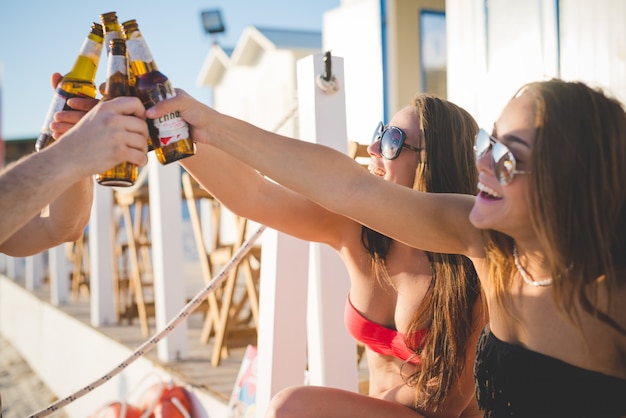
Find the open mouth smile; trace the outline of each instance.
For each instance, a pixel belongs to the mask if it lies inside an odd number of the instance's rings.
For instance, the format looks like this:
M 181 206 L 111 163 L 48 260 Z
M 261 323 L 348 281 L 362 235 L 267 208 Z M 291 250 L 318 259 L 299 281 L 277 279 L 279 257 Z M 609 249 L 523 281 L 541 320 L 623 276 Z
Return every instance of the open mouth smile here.
M 503 197 L 489 187 L 479 182 L 477 186 L 479 190 L 479 197 L 487 199 L 500 199 Z

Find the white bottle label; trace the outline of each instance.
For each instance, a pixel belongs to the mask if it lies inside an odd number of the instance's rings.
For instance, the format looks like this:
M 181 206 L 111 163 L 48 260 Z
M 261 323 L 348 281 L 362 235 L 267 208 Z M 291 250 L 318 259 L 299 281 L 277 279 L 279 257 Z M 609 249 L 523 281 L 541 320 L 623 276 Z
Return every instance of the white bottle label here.
M 48 111 L 44 120 L 44 123 L 41 129 L 41 132 L 51 135 L 52 131 L 50 130 L 49 126 L 53 119 L 55 113 L 62 110 L 65 106 L 67 98 L 55 92 L 53 96 L 52 100 L 49 106 Z
M 108 64 L 108 74 L 111 75 L 119 72 L 126 75 L 128 73 L 126 57 L 118 55 L 111 55 Z
M 97 64 L 100 59 L 102 47 L 102 43 L 99 43 L 87 38 L 84 42 L 82 46 L 79 54 L 88 57 L 92 60 Z
M 163 116 L 153 120 L 154 126 L 158 129 L 161 148 L 179 141 L 189 139 L 189 131 L 188 124 L 180 116 L 178 111 Z
M 133 32 L 130 39 L 127 39 L 126 43 L 128 56 L 130 57 L 131 61 L 140 61 L 148 63 L 153 61 L 152 55 L 145 42 L 139 33 Z

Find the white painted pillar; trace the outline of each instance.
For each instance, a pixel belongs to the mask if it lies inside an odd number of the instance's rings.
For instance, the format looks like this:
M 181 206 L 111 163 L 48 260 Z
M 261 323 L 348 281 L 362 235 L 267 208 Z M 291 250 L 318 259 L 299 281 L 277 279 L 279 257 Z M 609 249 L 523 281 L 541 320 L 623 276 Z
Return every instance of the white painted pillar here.
M 25 288 L 31 291 L 37 289 L 42 285 L 45 276 L 45 272 L 44 253 L 38 253 L 26 258 L 25 273 Z
M 354 391 L 358 391 L 358 380 L 356 358 L 356 345 L 346 330 L 343 321 L 343 310 L 349 287 L 349 275 L 337 252 L 323 244 L 311 243 L 311 250 L 308 305 L 308 360 L 311 384 L 329 386 Z M 301 59 L 298 63 L 298 90 L 301 139 L 331 147 L 343 152 L 347 152 L 347 138 L 343 58 L 331 56 L 331 66 L 327 67 L 324 53 L 319 53 Z M 321 78 L 329 68 L 330 81 Z
M 69 300 L 70 286 L 68 262 L 65 247 L 65 242 L 48 250 L 50 282 L 50 291 L 51 305 L 58 306 L 66 304 Z
M 7 263 L 6 267 L 7 275 L 10 279 L 16 280 L 23 277 L 24 271 L 23 262 L 23 258 L 17 257 L 7 256 Z
M 89 227 L 90 279 L 90 304 L 91 323 L 94 327 L 98 327 L 115 323 L 116 317 L 114 302 L 113 277 L 113 265 L 114 261 L 112 228 L 113 220 L 113 189 L 109 187 L 95 184 L 94 189 L 94 196 Z
M 261 257 L 258 339 L 257 344 L 257 370 L 256 417 L 263 418 L 272 396 L 287 386 L 302 385 L 305 379 L 306 357 L 306 296 L 308 243 L 269 228 L 264 230 Z
M 182 196 L 180 180 L 181 169 L 179 164 L 173 163 L 164 166 L 159 163 L 153 151 L 149 155 L 149 182 L 150 212 L 154 282 L 154 289 L 157 331 L 161 331 L 167 324 L 182 308 L 185 304 L 185 288 L 183 258 L 182 219 Z M 188 354 L 187 333 L 187 321 L 182 321 L 169 336 L 159 342 L 157 348 L 159 360 L 167 362 L 186 358 Z

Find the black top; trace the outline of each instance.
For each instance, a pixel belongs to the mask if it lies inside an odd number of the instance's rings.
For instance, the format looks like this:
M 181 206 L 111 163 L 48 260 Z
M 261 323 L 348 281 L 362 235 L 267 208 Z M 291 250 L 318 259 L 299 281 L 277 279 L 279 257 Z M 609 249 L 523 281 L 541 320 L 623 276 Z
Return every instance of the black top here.
M 477 348 L 474 374 L 479 406 L 485 412 L 484 416 L 493 418 L 508 417 L 556 417 L 581 418 L 585 417 L 602 418 L 626 416 L 626 380 L 621 379 L 577 367 L 559 360 L 500 340 L 492 334 L 487 326 L 482 332 Z

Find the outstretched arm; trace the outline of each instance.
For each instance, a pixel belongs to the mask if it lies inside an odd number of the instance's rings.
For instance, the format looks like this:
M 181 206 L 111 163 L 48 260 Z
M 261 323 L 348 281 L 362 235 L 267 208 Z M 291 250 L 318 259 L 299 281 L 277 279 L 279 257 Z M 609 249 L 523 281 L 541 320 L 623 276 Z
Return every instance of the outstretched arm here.
M 232 212 L 303 240 L 326 243 L 336 249 L 340 248 L 345 237 L 345 228 L 355 228 L 355 224 L 352 220 L 327 210 L 307 198 L 292 191 L 266 178 L 254 169 L 217 148 L 201 143 L 197 145 L 197 155 L 180 161 L 183 166 L 199 183 Z
M 147 162 L 146 151 L 147 128 L 143 119 L 144 108 L 137 98 L 121 98 L 99 104 L 68 132 L 41 152 L 32 154 L 4 169 L 0 176 L 0 211 L 3 215 L 0 225 L 0 251 L 10 255 L 19 256 L 31 255 L 61 243 L 77 239 L 88 222 L 92 199 L 92 175 L 105 170 L 123 161 L 130 161 L 144 166 Z M 39 217 L 39 212 L 50 203 L 50 217 Z
M 458 253 L 472 256 L 482 254 L 482 244 L 479 231 L 470 224 L 468 215 L 473 203 L 473 196 L 461 195 L 421 193 L 368 174 L 353 159 L 331 148 L 289 138 L 263 130 L 245 122 L 219 113 L 198 102 L 180 89 L 177 96 L 162 102 L 146 111 L 146 116 L 152 118 L 177 110 L 192 127 L 191 134 L 195 141 L 212 145 L 232 155 L 288 188 L 318 203 L 331 211 L 341 214 L 411 246 L 435 252 Z

